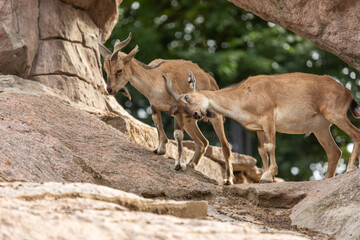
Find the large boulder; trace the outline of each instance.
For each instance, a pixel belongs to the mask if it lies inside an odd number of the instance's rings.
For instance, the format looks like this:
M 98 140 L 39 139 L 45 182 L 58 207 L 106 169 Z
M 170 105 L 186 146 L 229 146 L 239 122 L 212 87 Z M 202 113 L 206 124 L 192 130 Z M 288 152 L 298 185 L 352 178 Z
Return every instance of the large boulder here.
M 303 228 L 308 228 L 314 230 L 320 231 L 327 234 L 336 236 L 337 239 L 349 240 L 354 239 L 360 239 L 360 170 L 357 170 L 351 173 L 342 175 L 325 181 L 317 182 L 316 189 L 303 200 L 293 208 L 291 216 L 294 225 Z
M 88 13 L 98 27 L 104 30 L 104 39 L 108 39 L 117 21 L 118 17 L 118 6 L 121 4 L 122 0 L 100 0 L 102 1 L 96 0 L 61 0 L 67 3 L 76 8 L 80 8 Z
M 0 47 L 0 72 L 6 74 L 13 74 L 22 77 L 28 77 L 30 73 L 33 61 L 37 51 L 39 39 L 38 40 L 39 34 L 37 20 L 39 15 L 38 2 L 37 0 L 20 0 L 16 1 L 10 0 L 0 0 Z
M 67 1 L 63 2 L 58 0 L 40 0 L 39 7 L 39 18 L 38 25 L 40 32 L 39 46 L 37 50 L 37 56 L 34 62 L 30 77 L 32 79 L 40 82 L 56 90 L 59 94 L 63 94 L 68 96 L 72 99 L 100 109 L 112 112 L 118 105 L 112 97 L 105 95 L 105 83 L 102 77 L 102 70 L 97 41 L 100 28 L 104 29 L 109 35 L 117 19 L 118 12 L 117 7 L 120 2 L 113 0 L 94 1 L 90 0 L 86 1 Z M 94 12 L 94 7 L 99 14 L 89 14 Z M 108 11 L 107 15 L 104 11 Z
M 105 39 L 109 37 L 118 17 L 118 7 L 122 0 L 85 0 L 81 1 L 39 0 L 19 0 L 15 2 L 11 0 L 0 0 L 1 7 L 0 12 L 1 17 L 0 22 L 0 74 L 11 74 L 38 81 L 54 89 L 60 94 L 64 94 L 73 100 L 107 112 L 121 112 L 122 110 L 113 97 L 104 95 L 105 91 L 105 84 L 103 79 L 99 52 L 97 43 L 99 28 L 105 32 Z
M 279 25 L 293 31 L 303 37 L 307 38 L 321 48 L 338 56 L 350 65 L 360 71 L 360 40 L 359 33 L 360 17 L 359 13 L 360 9 L 360 2 L 349 0 L 286 0 L 282 1 L 262 0 L 253 1 L 251 0 L 228 0 L 238 6 L 257 15 L 265 20 Z
M 360 213 L 359 209 L 360 203 L 360 169 L 351 173 L 341 174 L 333 178 L 319 181 L 274 183 L 270 184 L 258 184 L 238 185 L 223 189 L 226 197 L 238 199 L 238 203 L 248 201 L 252 209 L 256 208 L 253 216 L 258 217 L 264 209 L 268 212 L 273 212 L 266 221 L 273 221 L 276 226 L 298 229 L 307 229 L 314 232 L 324 234 L 321 238 L 331 239 L 332 238 L 348 240 L 355 239 L 360 239 Z M 244 215 L 243 211 L 237 211 L 231 208 L 234 217 Z M 247 217 L 248 219 L 251 211 L 242 205 L 241 209 L 247 211 Z

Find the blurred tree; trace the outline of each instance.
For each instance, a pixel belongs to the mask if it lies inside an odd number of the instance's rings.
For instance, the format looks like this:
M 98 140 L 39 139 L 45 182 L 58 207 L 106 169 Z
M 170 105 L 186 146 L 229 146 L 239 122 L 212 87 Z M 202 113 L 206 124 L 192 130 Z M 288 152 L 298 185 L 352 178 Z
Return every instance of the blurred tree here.
M 182 58 L 195 62 L 206 71 L 213 75 L 221 88 L 241 81 L 252 75 L 285 73 L 290 72 L 303 72 L 330 75 L 352 90 L 356 99 L 360 97 L 359 87 L 360 83 L 359 74 L 335 56 L 319 49 L 312 43 L 279 26 L 263 20 L 247 12 L 224 0 L 202 0 L 198 1 L 188 0 L 155 1 L 136 0 L 138 1 L 124 1 L 120 6 L 118 23 L 106 44 L 111 50 L 116 39 L 125 39 L 130 31 L 133 35 L 132 41 L 123 51 L 128 52 L 138 44 L 141 51 L 135 56 L 138 60 L 148 63 L 157 58 L 172 59 Z M 318 179 L 323 173 L 326 160 L 326 155 L 322 148 L 313 135 L 307 138 L 302 135 L 293 135 L 277 134 L 277 146 L 276 153 L 279 170 L 278 176 L 288 180 L 299 180 Z M 132 103 L 121 95 L 117 95 L 118 101 L 134 116 L 149 124 L 153 124 L 151 118 L 151 111 L 147 99 L 134 89 L 129 87 L 133 99 Z M 333 136 L 343 152 L 343 157 L 348 161 L 349 153 L 346 148 L 350 146 L 351 139 L 336 127 L 332 127 Z M 213 130 L 210 125 L 202 122 L 198 125 L 211 144 L 219 145 Z M 261 167 L 260 157 L 257 153 L 257 143 L 256 134 L 251 133 L 252 151 Z M 163 121 L 166 131 L 172 136 L 172 118 L 163 114 Z M 230 121 L 226 121 L 226 128 L 229 132 Z M 340 172 L 344 170 L 342 164 L 339 168 Z

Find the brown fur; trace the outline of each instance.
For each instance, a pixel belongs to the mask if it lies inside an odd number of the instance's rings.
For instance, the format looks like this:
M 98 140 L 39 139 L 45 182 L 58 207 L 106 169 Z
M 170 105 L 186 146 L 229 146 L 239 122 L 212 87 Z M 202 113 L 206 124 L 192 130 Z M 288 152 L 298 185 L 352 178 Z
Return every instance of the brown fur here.
M 136 48 L 128 54 L 119 51 L 114 58 L 114 54 L 105 57 L 104 62 L 104 68 L 108 76 L 107 89 L 111 94 L 115 94 L 124 87 L 129 82 L 148 99 L 153 111 L 152 117 L 158 131 L 159 141 L 159 146 L 154 152 L 158 154 L 164 154 L 166 149 L 165 147 L 168 140 L 163 129 L 161 121 L 161 111 L 172 112 L 175 114 L 176 131 L 174 132 L 174 136 L 178 143 L 179 153 L 179 157 L 176 161 L 176 169 L 185 168 L 186 164 L 182 158 L 182 140 L 183 136 L 182 132 L 184 129 L 195 142 L 195 153 L 189 165 L 192 167 L 198 166 L 200 159 L 204 154 L 208 145 L 208 142 L 200 131 L 195 120 L 190 117 L 187 113 L 180 110 L 172 111 L 171 106 L 175 105 L 175 101 L 166 90 L 166 86 L 162 76 L 164 73 L 174 81 L 173 88 L 180 93 L 184 93 L 192 91 L 184 79 L 188 78 L 188 71 L 190 71 L 198 78 L 197 90 L 217 90 L 219 89 L 215 80 L 209 74 L 204 71 L 196 64 L 189 61 L 181 60 L 167 60 L 157 59 L 153 61 L 147 66 L 133 58 L 138 49 Z M 211 121 L 223 147 L 225 160 L 229 166 L 231 155 L 229 144 L 224 133 L 223 120 L 222 116 L 211 119 Z M 232 168 L 231 175 L 227 177 L 226 182 L 232 184 Z M 129 55 L 131 55 L 131 60 L 129 60 Z M 184 117 L 189 117 L 185 121 Z
M 351 91 L 347 89 L 329 76 L 323 76 L 301 73 L 290 73 L 292 74 L 272 75 L 268 76 L 264 75 L 250 77 L 242 83 L 216 91 L 201 91 L 179 95 L 176 107 L 184 109 L 200 119 L 204 116 L 206 112 L 211 111 L 232 118 L 249 130 L 257 132 L 259 141 L 259 153 L 262 159 L 265 171 L 261 179 L 262 182 L 272 182 L 277 172 L 277 167 L 275 159 L 275 137 L 276 131 L 291 134 L 305 134 L 313 132 L 326 152 L 328 159 L 328 167 L 325 178 L 334 176 L 337 164 L 342 152 L 335 143 L 330 133 L 330 125 L 335 124 L 350 136 L 354 142 L 354 149 L 349 161 L 347 172 L 357 169 L 360 154 L 359 150 L 360 144 L 360 131 L 352 125 L 347 117 L 347 111 L 351 103 L 351 109 L 354 116 L 358 118 L 360 106 L 354 101 Z

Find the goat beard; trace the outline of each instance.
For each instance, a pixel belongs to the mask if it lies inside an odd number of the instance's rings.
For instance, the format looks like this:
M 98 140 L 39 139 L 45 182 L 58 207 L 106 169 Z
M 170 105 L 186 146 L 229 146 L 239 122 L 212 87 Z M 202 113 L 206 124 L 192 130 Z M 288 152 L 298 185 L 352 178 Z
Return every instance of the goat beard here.
M 131 100 L 131 96 L 127 88 L 125 87 L 124 87 L 120 89 L 120 92 L 130 100 Z

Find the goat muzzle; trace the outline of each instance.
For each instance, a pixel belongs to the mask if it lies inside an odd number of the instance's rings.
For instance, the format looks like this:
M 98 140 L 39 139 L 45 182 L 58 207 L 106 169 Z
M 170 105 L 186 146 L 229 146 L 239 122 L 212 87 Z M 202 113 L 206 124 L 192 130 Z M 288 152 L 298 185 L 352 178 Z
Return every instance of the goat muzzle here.
M 196 111 L 194 111 L 193 114 L 193 118 L 197 120 L 203 119 L 202 118 L 202 114 L 201 114 Z
M 112 88 L 111 87 L 107 87 L 107 91 L 110 95 L 112 92 Z

